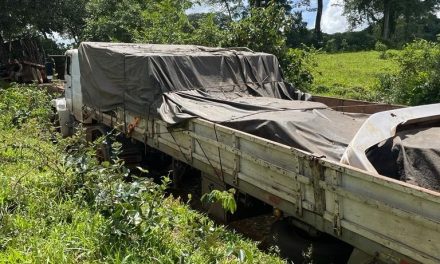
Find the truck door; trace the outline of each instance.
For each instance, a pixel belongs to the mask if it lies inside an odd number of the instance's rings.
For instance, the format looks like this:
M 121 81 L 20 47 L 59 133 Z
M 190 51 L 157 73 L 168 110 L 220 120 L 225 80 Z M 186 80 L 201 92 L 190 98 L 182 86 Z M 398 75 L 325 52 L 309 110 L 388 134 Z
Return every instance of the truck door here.
M 65 66 L 65 80 L 64 85 L 65 91 L 65 95 L 67 107 L 70 112 L 73 112 L 72 105 L 72 56 L 70 53 L 66 53 Z

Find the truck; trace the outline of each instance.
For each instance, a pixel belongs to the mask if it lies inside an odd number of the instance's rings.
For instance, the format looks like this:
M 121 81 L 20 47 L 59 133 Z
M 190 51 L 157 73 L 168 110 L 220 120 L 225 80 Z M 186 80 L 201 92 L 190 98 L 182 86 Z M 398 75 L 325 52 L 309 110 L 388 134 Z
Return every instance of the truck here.
M 411 107 L 406 107 L 308 95 L 295 89 L 285 81 L 275 56 L 239 48 L 211 48 L 196 46 L 107 43 L 83 42 L 79 48 L 66 52 L 65 78 L 65 95 L 54 102 L 59 115 L 62 135 L 67 136 L 72 133 L 73 123 L 82 123 L 92 137 L 105 134 L 110 130 L 117 130 L 132 140 L 148 148 L 172 158 L 174 164 L 183 164 L 201 172 L 203 191 L 233 187 L 240 194 L 248 196 L 273 208 L 289 222 L 289 226 L 311 235 L 319 233 L 327 235 L 351 246 L 348 263 L 440 263 L 440 192 L 422 184 L 380 174 L 388 168 L 389 159 L 381 152 L 371 159 L 373 148 L 382 148 L 398 134 L 413 129 L 434 128 L 434 135 L 440 121 L 440 104 Z M 422 172 L 439 177 L 435 166 L 439 153 L 435 151 L 436 140 L 429 142 L 427 137 L 421 140 L 434 148 L 430 161 L 435 165 Z M 416 146 L 417 164 L 411 170 L 424 162 L 419 160 L 424 157 Z M 385 170 L 373 164 L 373 160 L 385 161 Z M 185 177 L 175 172 L 173 181 L 184 182 Z M 401 140 L 414 139 L 413 135 L 405 135 Z M 408 170 L 408 162 L 403 165 Z

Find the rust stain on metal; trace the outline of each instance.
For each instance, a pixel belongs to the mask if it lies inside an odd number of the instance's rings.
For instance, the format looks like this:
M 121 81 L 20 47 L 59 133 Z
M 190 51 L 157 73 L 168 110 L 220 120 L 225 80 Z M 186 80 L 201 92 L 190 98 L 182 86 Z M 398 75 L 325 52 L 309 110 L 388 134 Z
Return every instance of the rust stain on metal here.
M 268 198 L 268 200 L 274 204 L 278 204 L 280 203 L 282 199 L 280 197 L 273 195 L 269 195 Z
M 127 129 L 127 133 L 130 135 L 139 124 L 141 119 L 139 118 L 141 117 L 135 117 L 132 123 L 129 124 Z

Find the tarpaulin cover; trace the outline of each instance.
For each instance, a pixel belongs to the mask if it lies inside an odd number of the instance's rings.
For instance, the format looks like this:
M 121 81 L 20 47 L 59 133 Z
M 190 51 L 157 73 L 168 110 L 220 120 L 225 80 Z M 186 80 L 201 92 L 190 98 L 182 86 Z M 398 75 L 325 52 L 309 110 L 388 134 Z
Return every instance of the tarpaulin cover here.
M 367 153 L 368 158 L 378 172 L 382 175 L 390 177 L 433 190 L 440 191 L 440 127 L 426 127 L 410 129 L 398 132 L 395 136 L 369 149 Z
M 278 61 L 274 55 L 243 50 L 204 47 L 187 45 L 163 45 L 83 42 L 79 48 L 79 57 L 82 91 L 84 104 L 105 111 L 113 110 L 118 106 L 139 114 L 154 114 L 162 101 L 162 94 L 167 92 L 198 89 L 220 97 L 226 98 L 230 94 L 259 96 L 289 99 L 301 96 L 294 88 L 283 80 Z
M 326 109 L 325 105 L 311 102 L 295 101 L 291 99 L 304 99 L 306 95 L 295 89 L 289 84 L 284 82 L 278 61 L 274 55 L 243 50 L 236 50 L 195 46 L 106 43 L 83 42 L 79 48 L 79 58 L 83 98 L 84 104 L 106 112 L 121 107 L 138 114 L 145 115 L 156 114 L 159 107 L 161 118 L 171 125 L 179 123 L 189 118 L 198 117 L 288 145 L 338 161 L 350 141 L 364 119 Z
M 235 99 L 223 100 L 198 91 L 184 91 L 164 94 L 164 102 L 160 109 L 160 114 L 163 120 L 170 124 L 175 124 L 189 118 L 198 117 L 287 145 L 304 150 L 319 156 L 323 156 L 335 161 L 339 161 L 347 146 L 368 115 L 362 114 L 351 114 L 339 112 L 330 109 L 324 104 L 308 101 L 298 101 L 259 97 L 236 97 Z

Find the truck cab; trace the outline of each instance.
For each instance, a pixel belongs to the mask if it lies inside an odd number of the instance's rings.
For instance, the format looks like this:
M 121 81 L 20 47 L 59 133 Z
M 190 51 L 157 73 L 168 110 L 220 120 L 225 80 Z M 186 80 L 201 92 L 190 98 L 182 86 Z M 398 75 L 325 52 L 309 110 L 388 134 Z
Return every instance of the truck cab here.
M 91 118 L 85 118 L 82 108 L 83 108 L 82 92 L 80 78 L 81 78 L 80 71 L 78 53 L 78 49 L 68 50 L 65 54 L 66 58 L 65 71 L 65 93 L 66 107 L 74 117 L 75 120 L 82 123 L 91 123 Z

